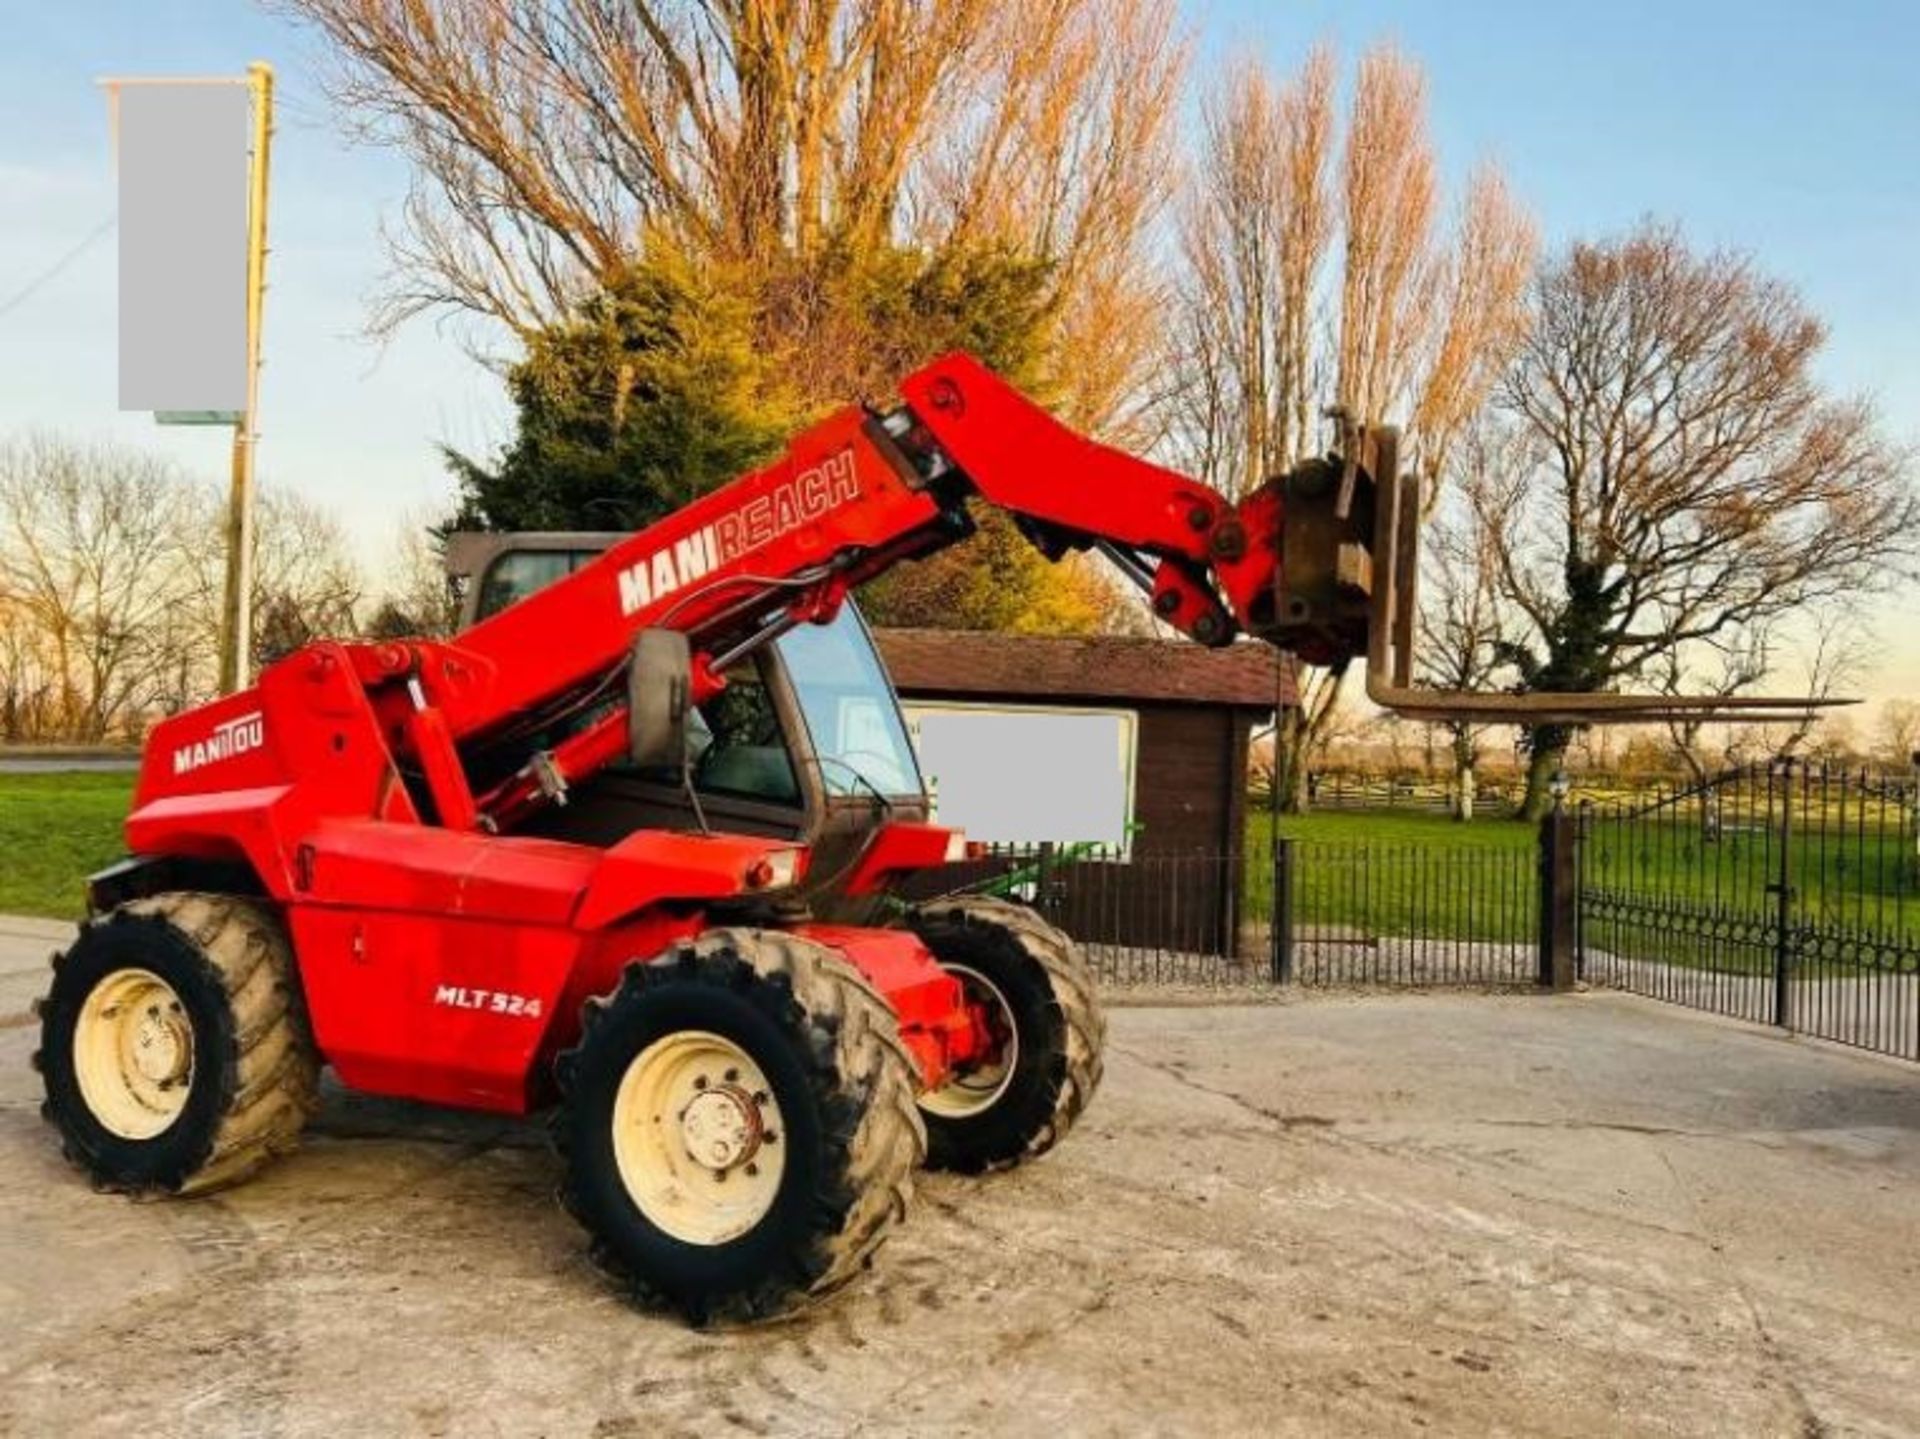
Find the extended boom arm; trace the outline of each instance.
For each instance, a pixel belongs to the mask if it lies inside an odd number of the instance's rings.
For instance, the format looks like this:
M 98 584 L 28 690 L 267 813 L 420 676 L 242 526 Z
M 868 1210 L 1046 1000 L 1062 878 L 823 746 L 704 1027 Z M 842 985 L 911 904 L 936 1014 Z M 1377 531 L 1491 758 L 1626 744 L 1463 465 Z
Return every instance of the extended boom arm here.
M 1316 663 L 1339 665 L 1365 654 L 1370 697 L 1413 718 L 1580 724 L 1687 718 L 1774 718 L 1804 714 L 1812 700 L 1436 692 L 1412 686 L 1418 515 L 1413 486 L 1399 475 L 1393 431 L 1349 429 L 1340 458 L 1309 462 L 1234 504 L 1203 484 L 1072 432 L 968 355 L 948 355 L 903 381 L 904 407 L 884 415 L 849 407 L 794 438 L 783 456 L 622 541 L 583 569 L 468 630 L 450 644 L 359 646 L 355 658 L 387 720 L 408 733 L 445 822 L 496 825 L 623 753 L 627 723 L 618 680 L 637 632 L 661 627 L 686 633 L 694 654 L 693 697 L 711 695 L 728 665 L 797 624 L 831 618 L 852 586 L 969 535 L 971 500 L 1002 508 L 1051 559 L 1075 549 L 1098 549 L 1147 592 L 1158 617 L 1207 646 L 1249 633 Z M 571 734 L 478 798 L 463 796 L 461 755 L 499 751 L 570 722 Z

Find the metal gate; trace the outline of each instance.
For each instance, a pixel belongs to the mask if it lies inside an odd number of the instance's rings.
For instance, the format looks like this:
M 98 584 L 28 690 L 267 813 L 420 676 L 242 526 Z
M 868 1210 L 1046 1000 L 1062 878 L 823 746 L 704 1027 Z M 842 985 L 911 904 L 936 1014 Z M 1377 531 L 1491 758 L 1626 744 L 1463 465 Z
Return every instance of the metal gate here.
M 1920 799 L 1911 783 L 1799 762 L 1779 762 L 1733 772 L 1632 808 L 1582 808 L 1579 820 L 1576 958 L 1583 978 L 1596 983 L 1898 1056 L 1920 1060 Z

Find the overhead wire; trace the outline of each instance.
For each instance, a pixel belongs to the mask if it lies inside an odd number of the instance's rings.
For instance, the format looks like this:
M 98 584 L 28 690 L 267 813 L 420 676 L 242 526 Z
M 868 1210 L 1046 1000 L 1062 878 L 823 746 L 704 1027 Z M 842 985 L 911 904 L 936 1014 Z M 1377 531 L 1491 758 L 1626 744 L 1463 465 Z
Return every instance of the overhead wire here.
M 97 242 L 116 227 L 118 215 L 110 215 L 85 237 L 58 258 L 48 267 L 5 301 L 0 303 L 0 317 L 6 316 L 25 302 L 63 272 Z

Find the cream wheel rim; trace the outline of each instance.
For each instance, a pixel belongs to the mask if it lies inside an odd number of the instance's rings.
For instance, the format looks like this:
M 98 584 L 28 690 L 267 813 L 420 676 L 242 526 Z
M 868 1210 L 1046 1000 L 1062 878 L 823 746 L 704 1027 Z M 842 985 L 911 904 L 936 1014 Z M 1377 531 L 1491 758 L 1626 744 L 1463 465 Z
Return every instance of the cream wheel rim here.
M 739 1044 L 708 1031 L 684 1030 L 654 1040 L 631 1061 L 616 1092 L 612 1120 L 616 1164 L 626 1190 L 647 1220 L 674 1238 L 694 1245 L 720 1245 L 747 1233 L 770 1211 L 780 1188 L 787 1145 L 784 1120 L 764 1071 Z
M 152 1139 L 170 1127 L 184 1110 L 194 1077 L 193 1027 L 176 991 L 156 974 L 141 968 L 117 970 L 101 979 L 87 996 L 76 1022 L 73 1045 L 74 1069 L 82 1097 L 94 1119 L 117 1137 L 134 1140 Z
M 961 982 L 969 1003 L 977 1003 L 988 1009 L 990 1024 L 1002 1041 L 996 1057 L 956 1074 L 947 1084 L 922 1096 L 919 1105 L 927 1112 L 943 1118 L 965 1118 L 985 1112 L 999 1102 L 1012 1084 L 1019 1057 L 1018 1029 L 1011 1007 L 1001 989 L 976 970 L 960 964 L 945 964 L 944 968 Z

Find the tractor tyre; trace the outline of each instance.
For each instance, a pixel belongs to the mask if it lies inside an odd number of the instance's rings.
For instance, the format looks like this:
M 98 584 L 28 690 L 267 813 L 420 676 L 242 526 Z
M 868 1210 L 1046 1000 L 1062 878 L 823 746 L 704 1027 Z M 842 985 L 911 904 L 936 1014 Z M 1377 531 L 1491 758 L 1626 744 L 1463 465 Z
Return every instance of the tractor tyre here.
M 710 931 L 650 962 L 630 964 L 613 994 L 587 1002 L 579 1045 L 559 1056 L 555 1071 L 563 1101 L 552 1127 L 564 1164 L 562 1203 L 591 1234 L 593 1259 L 644 1305 L 674 1309 L 696 1324 L 763 1320 L 816 1301 L 858 1274 L 906 1210 L 927 1139 L 914 1099 L 918 1071 L 886 1002 L 849 963 L 822 945 L 778 931 L 733 928 Z
M 993 1060 L 959 1073 L 942 1088 L 924 1093 L 919 1100 L 928 1131 L 930 1166 L 971 1174 L 1011 1166 L 1045 1153 L 1064 1137 L 1092 1097 L 1102 1075 L 1105 1021 L 1084 956 L 1073 940 L 1025 906 L 992 897 L 964 895 L 932 900 L 915 908 L 905 920 L 943 967 L 961 980 L 970 1000 L 984 1006 L 1001 1048 Z
M 256 902 L 213 894 L 169 893 L 129 903 L 85 925 L 72 948 L 54 956 L 52 986 L 37 1006 L 42 1042 L 33 1059 L 46 1089 L 41 1113 L 60 1132 L 64 1154 L 101 1188 L 136 1194 L 196 1195 L 235 1183 L 292 1146 L 317 1103 L 319 1064 L 301 1002 L 293 957 L 281 924 L 269 908 Z

